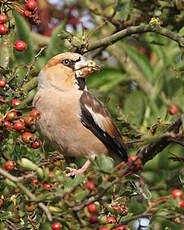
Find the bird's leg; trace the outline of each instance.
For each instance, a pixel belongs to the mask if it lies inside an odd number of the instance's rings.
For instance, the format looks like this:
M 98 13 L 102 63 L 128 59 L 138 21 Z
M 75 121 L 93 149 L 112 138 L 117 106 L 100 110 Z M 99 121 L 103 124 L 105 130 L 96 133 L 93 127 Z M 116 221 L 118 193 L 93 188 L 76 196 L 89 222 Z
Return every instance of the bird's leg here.
M 65 168 L 67 169 L 71 172 L 66 174 L 67 177 L 74 176 L 81 174 L 82 174 L 87 170 L 91 163 L 90 160 L 87 160 L 83 166 L 81 167 L 83 168 L 78 169 L 78 170 L 73 168 L 67 167 Z

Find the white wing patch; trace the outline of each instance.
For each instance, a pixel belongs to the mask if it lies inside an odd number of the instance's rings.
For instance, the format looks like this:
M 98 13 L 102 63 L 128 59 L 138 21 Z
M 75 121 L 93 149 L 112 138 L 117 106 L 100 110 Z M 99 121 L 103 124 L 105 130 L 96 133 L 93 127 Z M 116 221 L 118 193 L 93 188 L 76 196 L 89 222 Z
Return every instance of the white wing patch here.
M 92 109 L 92 108 L 86 105 L 85 106 L 88 111 L 89 111 L 93 118 L 96 124 L 105 132 L 107 131 L 104 129 L 103 122 L 105 118 L 104 117 L 104 116 L 98 113 L 95 113 Z

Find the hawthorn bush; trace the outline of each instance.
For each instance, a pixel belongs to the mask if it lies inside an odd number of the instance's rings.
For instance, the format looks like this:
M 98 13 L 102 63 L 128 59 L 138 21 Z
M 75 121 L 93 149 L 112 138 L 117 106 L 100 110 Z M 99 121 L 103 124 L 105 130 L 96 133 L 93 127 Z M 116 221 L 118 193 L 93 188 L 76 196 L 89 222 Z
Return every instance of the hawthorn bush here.
M 152 229 L 183 229 L 184 215 L 183 185 L 184 181 L 183 162 L 183 101 L 184 97 L 183 78 L 183 55 L 184 41 L 183 16 L 184 4 L 182 0 L 165 1 L 127 0 L 59 1 L 54 4 L 50 1 L 44 0 L 1 0 L 0 5 L 0 156 L 0 178 L 1 182 L 0 193 L 0 230 L 19 229 L 61 230 L 95 229 L 99 230 Z M 60 153 L 50 148 L 41 138 L 36 129 L 36 120 L 40 118 L 40 113 L 32 107 L 32 101 L 36 91 L 38 73 L 45 63 L 56 54 L 66 51 L 78 52 L 97 59 L 103 67 L 101 71 L 90 77 L 87 82 L 89 89 L 105 103 L 115 120 L 128 147 L 129 158 L 127 163 L 121 163 L 116 165 L 110 157 L 102 155 L 95 160 L 91 160 L 92 164 L 86 173 L 75 177 L 67 177 L 67 163 Z M 84 163 L 86 159 L 76 159 L 70 166 L 78 168 Z

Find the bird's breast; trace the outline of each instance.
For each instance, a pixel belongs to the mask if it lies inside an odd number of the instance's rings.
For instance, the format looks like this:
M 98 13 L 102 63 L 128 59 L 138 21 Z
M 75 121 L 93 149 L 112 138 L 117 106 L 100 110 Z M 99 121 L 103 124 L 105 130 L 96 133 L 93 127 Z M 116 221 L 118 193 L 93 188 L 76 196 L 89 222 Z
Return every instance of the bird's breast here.
M 33 104 L 36 108 L 41 114 L 41 116 L 37 123 L 38 130 L 43 138 L 54 148 L 60 151 L 64 155 L 76 157 L 84 157 L 90 155 L 98 155 L 102 153 L 107 153 L 107 149 L 104 145 L 93 133 L 83 126 L 80 120 L 80 105 L 79 103 L 82 91 L 77 90 L 61 91 L 50 88 L 46 90 L 39 90 L 35 96 Z

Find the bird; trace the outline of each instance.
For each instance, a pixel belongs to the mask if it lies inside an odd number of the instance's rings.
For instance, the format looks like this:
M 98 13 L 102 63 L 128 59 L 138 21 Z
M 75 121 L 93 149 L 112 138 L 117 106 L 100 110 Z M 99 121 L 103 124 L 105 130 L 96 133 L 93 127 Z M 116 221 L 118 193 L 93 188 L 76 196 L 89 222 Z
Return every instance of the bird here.
M 119 159 L 122 161 L 127 162 L 128 158 L 127 152 L 128 152 L 127 148 L 123 140 L 119 130 L 114 123 L 108 110 L 102 102 L 88 91 L 86 84 L 86 78 L 92 74 L 100 70 L 99 64 L 78 53 L 66 52 L 52 57 L 41 70 L 38 76 L 38 89 L 33 100 L 33 105 L 40 113 L 40 118 L 37 120 L 36 125 L 38 131 L 43 139 L 52 147 L 57 150 L 66 158 L 76 158 L 80 157 L 88 159 L 81 169 L 74 169 L 67 167 L 71 171 L 66 176 L 77 175 L 83 173 L 86 171 L 90 164 L 90 159 L 94 159 L 101 154 L 106 154 L 115 159 Z

